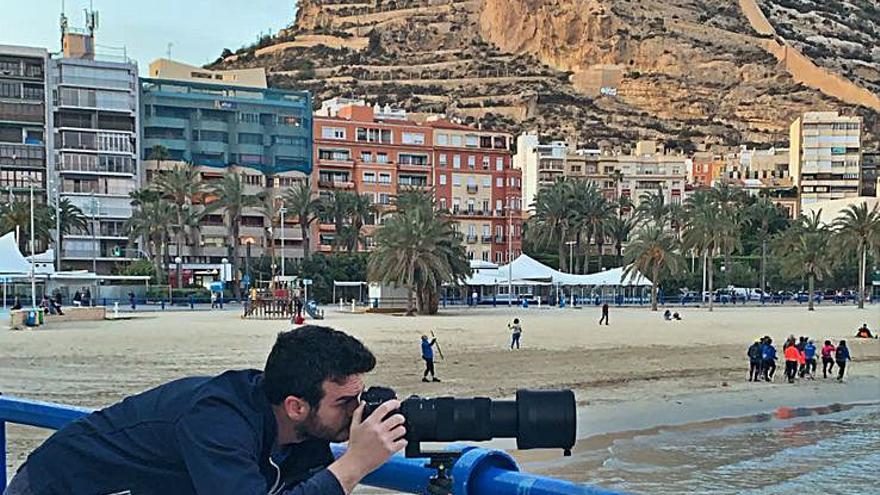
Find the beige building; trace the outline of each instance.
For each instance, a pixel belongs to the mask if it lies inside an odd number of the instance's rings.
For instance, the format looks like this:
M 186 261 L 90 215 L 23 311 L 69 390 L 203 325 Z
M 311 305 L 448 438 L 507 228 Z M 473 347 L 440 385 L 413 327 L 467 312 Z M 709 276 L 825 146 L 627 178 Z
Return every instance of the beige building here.
M 548 144 L 541 144 L 537 132 L 526 132 L 517 137 L 517 151 L 513 158 L 513 167 L 522 171 L 522 198 L 524 209 L 529 212 L 534 212 L 533 203 L 539 189 L 550 185 L 557 179 L 565 176 L 565 166 L 568 147 L 564 141 L 554 141 Z
M 157 59 L 149 65 L 149 78 L 221 84 L 231 86 L 238 86 L 260 88 L 267 88 L 265 69 L 261 68 L 229 70 L 210 70 L 167 59 Z
M 842 116 L 835 112 L 808 112 L 794 121 L 790 127 L 790 143 L 789 170 L 794 184 L 799 188 L 801 209 L 819 201 L 854 197 L 858 195 L 860 181 L 861 143 L 862 118 Z
M 661 193 L 667 204 L 681 204 L 684 200 L 687 171 L 691 166 L 691 160 L 684 155 L 667 153 L 665 149 L 653 141 L 638 141 L 632 154 L 604 157 L 600 163 L 603 169 L 613 165 L 615 170 L 620 172 L 621 178 L 617 185 L 618 191 L 618 196 L 629 196 L 634 208 L 638 208 L 644 195 Z

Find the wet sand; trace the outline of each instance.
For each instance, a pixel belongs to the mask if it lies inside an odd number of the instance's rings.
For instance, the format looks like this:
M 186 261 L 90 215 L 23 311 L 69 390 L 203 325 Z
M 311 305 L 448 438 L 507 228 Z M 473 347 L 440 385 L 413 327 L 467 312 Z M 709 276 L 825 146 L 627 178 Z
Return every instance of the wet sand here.
M 681 418 L 694 421 L 725 415 L 719 397 L 728 397 L 730 411 L 737 404 L 757 404 L 775 400 L 790 401 L 811 396 L 823 403 L 823 395 L 833 393 L 838 403 L 854 402 L 876 388 L 880 396 L 880 341 L 859 341 L 851 337 L 864 320 L 874 329 L 880 322 L 880 306 L 858 311 L 852 307 L 824 306 L 811 313 L 803 306 L 753 308 L 683 309 L 683 321 L 665 322 L 660 314 L 641 309 L 611 309 L 611 326 L 598 326 L 598 309 L 506 308 L 452 309 L 432 317 L 354 314 L 328 308 L 325 324 L 343 329 L 362 339 L 380 360 L 367 383 L 393 386 L 400 394 L 478 396 L 509 398 L 517 388 L 573 388 L 581 408 L 580 437 L 648 427 L 640 418 Z M 130 320 L 51 325 L 37 331 L 0 332 L 0 390 L 5 394 L 97 408 L 179 376 L 216 373 L 229 368 L 261 368 L 276 333 L 290 327 L 285 321 L 241 321 L 236 311 L 140 313 Z M 775 384 L 747 383 L 746 348 L 754 338 L 768 333 L 778 345 L 788 334 L 809 335 L 817 340 L 847 338 L 856 362 L 850 368 L 850 384 L 804 382 L 792 386 L 777 380 Z M 446 359 L 437 358 L 437 372 L 443 383 L 422 383 L 418 336 L 434 331 Z M 10 425 L 10 467 L 17 466 L 47 432 Z M 507 323 L 515 317 L 521 318 L 523 329 L 522 350 L 510 351 Z M 581 482 L 586 477 L 540 462 L 534 467 Z

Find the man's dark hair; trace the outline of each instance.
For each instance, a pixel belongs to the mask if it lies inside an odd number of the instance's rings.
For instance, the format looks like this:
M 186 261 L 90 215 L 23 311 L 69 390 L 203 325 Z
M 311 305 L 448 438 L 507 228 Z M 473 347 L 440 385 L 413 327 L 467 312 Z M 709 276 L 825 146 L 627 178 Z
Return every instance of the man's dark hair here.
M 279 333 L 265 365 L 263 381 L 264 390 L 270 403 L 277 405 L 282 403 L 287 396 L 294 396 L 304 399 L 313 407 L 317 407 L 323 395 L 322 383 L 327 379 L 341 383 L 348 376 L 370 372 L 375 366 L 376 358 L 358 339 L 326 326 L 307 325 L 296 329 Z

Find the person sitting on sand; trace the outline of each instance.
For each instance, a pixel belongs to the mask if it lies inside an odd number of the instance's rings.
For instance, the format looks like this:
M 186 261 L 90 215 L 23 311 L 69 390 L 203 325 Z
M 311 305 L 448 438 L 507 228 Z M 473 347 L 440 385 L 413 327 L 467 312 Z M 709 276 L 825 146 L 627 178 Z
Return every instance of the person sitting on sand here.
M 772 344 L 772 339 L 768 336 L 763 337 L 762 354 L 762 366 L 764 381 L 771 382 L 775 373 L 776 367 L 775 361 L 777 360 L 776 349 Z
M 877 338 L 872 333 L 868 327 L 866 322 L 863 326 L 858 329 L 855 338 Z
M 664 313 L 663 316 L 664 320 L 667 321 L 671 321 L 672 317 L 672 315 L 671 311 L 667 309 Z
M 847 361 L 851 361 L 852 359 L 850 354 L 845 340 L 841 340 L 838 345 L 836 350 L 835 357 L 836 364 L 837 364 L 839 369 L 837 381 L 842 381 L 844 377 Z
M 832 344 L 830 340 L 826 340 L 822 349 L 821 352 L 823 364 L 823 378 L 827 378 L 829 372 L 833 374 L 834 361 L 834 357 L 836 350 Z
M 679 313 L 678 312 L 674 312 L 672 316 L 673 321 L 674 320 L 681 321 L 682 319 Z
M 761 375 L 762 352 L 761 349 L 761 339 L 756 339 L 752 345 L 748 348 L 747 353 L 749 360 L 749 382 L 758 382 Z

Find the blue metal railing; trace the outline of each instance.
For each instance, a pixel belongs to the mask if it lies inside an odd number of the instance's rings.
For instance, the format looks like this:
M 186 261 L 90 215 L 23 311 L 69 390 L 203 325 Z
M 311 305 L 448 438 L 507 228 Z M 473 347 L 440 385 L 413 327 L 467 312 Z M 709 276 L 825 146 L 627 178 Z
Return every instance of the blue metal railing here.
M 517 464 L 511 456 L 502 451 L 467 447 L 452 469 L 453 494 L 460 495 L 623 495 L 622 493 L 537 475 L 519 472 Z M 6 422 L 53 429 L 59 429 L 69 422 L 89 414 L 91 410 L 72 406 L 36 401 L 0 395 L 0 464 L 4 468 L 0 472 L 0 488 L 6 488 L 6 447 L 5 426 Z M 396 454 L 385 464 L 365 478 L 362 483 L 368 485 L 406 493 L 427 494 L 428 482 L 437 471 L 426 466 L 427 459 L 409 459 Z M 344 445 L 332 445 L 333 452 L 337 457 L 346 451 Z

